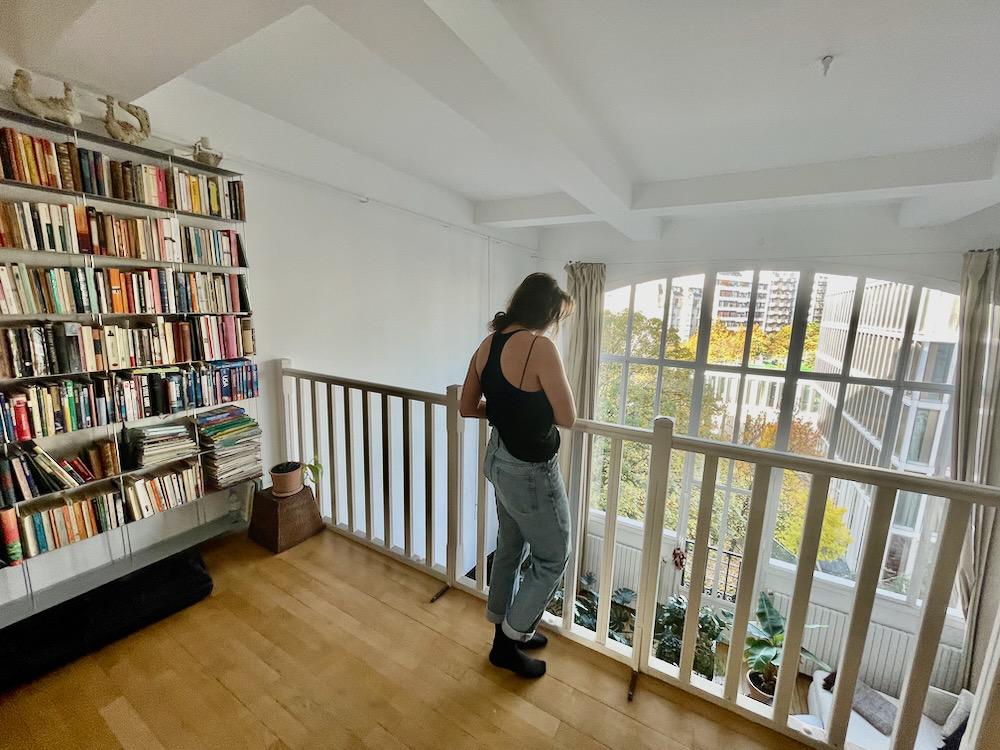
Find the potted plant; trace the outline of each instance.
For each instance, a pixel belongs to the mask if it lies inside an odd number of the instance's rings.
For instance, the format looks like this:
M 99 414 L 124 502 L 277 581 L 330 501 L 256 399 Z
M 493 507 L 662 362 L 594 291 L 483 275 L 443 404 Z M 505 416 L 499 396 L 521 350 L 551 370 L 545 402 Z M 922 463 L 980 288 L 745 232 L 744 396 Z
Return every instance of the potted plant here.
M 656 657 L 673 664 L 679 664 L 688 601 L 684 596 L 670 596 L 664 605 L 657 604 L 657 613 L 653 639 L 657 641 L 655 651 Z M 704 606 L 699 609 L 697 641 L 695 647 L 693 670 L 708 679 L 713 679 L 716 671 L 716 646 L 722 639 L 731 614 L 724 610 L 718 615 L 711 606 Z
M 322 465 L 316 456 L 313 461 L 307 464 L 297 461 L 288 461 L 280 463 L 271 468 L 270 473 L 272 484 L 272 493 L 275 497 L 282 498 L 296 494 L 302 489 L 305 472 L 308 470 L 314 486 L 318 483 L 322 473 Z
M 747 678 L 751 697 L 765 704 L 772 704 L 778 672 L 782 660 L 786 620 L 774 606 L 770 598 L 765 592 L 761 592 L 756 613 L 756 622 L 749 622 L 744 654 L 748 669 Z M 813 661 L 821 669 L 829 671 L 833 669 L 807 649 L 802 646 L 801 655 Z M 805 625 L 806 628 L 826 627 L 822 625 Z M 796 654 L 795 658 L 797 663 L 800 654 Z

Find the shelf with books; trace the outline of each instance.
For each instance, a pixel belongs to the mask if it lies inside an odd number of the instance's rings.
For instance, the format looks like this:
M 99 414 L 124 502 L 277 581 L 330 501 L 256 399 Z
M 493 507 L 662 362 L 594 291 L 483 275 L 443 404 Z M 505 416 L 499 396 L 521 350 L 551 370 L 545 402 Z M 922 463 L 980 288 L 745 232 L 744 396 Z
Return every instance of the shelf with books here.
M 96 268 L 138 268 L 142 269 L 155 268 L 170 269 L 183 272 L 200 272 L 224 274 L 246 275 L 249 267 L 190 263 L 105 255 L 79 254 L 5 247 L 0 246 L 0 264 L 8 264 L 15 263 L 24 266 L 52 268 L 66 267 L 67 263 L 76 263 L 75 267 L 84 267 L 89 264 Z
M 13 387 L 20 383 L 30 383 L 49 380 L 55 381 L 121 373 L 144 369 L 166 367 L 182 367 L 196 365 L 209 365 L 242 360 L 252 361 L 253 355 L 247 355 L 240 357 L 213 359 L 199 359 L 168 363 L 138 364 L 115 368 L 50 374 L 23 376 L 8 378 L 0 378 L 0 391 Z
M 86 142 L 110 147 L 117 150 L 168 162 L 206 173 L 223 177 L 241 177 L 240 173 L 208 165 L 186 158 L 138 145 L 131 145 L 90 130 L 75 128 L 56 122 L 39 118 L 16 110 L 0 107 L 0 119 L 11 121 L 43 131 L 77 138 Z M 97 118 L 88 118 L 96 127 L 100 127 Z
M 52 195 L 60 195 L 84 199 L 87 203 L 94 202 L 141 209 L 145 211 L 153 211 L 166 216 L 179 216 L 229 224 L 244 224 L 246 220 L 241 218 L 229 218 L 179 209 L 106 196 L 86 192 L 33 184 L 16 180 L 1 178 L 0 186 L 29 190 Z
M 158 313 L 152 312 L 106 313 L 35 313 L 13 314 L 0 314 L 0 326 L 10 323 L 34 321 L 43 322 L 91 322 L 96 323 L 108 318 L 121 319 L 146 319 L 160 317 L 178 318 L 221 317 L 230 316 L 240 318 L 248 318 L 254 316 L 252 311 L 235 313 L 193 312 Z

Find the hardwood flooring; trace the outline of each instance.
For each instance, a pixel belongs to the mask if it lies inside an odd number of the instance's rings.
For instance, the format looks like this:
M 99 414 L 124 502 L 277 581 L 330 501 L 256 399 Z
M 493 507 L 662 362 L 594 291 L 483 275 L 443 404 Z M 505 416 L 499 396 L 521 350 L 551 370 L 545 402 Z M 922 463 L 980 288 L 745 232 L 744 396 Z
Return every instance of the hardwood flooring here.
M 564 639 L 553 637 L 544 654 L 550 670 L 540 681 L 526 682 L 490 666 L 486 658 L 492 633 L 478 599 L 453 590 L 433 605 L 428 603 L 439 582 L 331 532 L 325 532 L 276 557 L 239 536 L 205 545 L 205 557 L 216 584 L 212 597 L 0 698 L 0 745 L 4 748 L 68 748 L 146 750 L 193 748 L 412 748 L 417 749 L 528 748 L 654 748 L 666 750 L 759 750 L 804 746 L 644 675 L 633 703 L 626 702 L 627 668 Z

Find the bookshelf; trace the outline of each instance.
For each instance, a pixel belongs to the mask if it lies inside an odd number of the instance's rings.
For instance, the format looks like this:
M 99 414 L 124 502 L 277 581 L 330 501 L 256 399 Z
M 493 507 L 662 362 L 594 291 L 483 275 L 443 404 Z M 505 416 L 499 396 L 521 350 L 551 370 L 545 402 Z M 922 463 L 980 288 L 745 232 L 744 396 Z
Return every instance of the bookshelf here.
M 0 628 L 217 535 L 245 527 L 256 478 L 217 490 L 204 486 L 206 449 L 144 466 L 132 466 L 124 449 L 126 430 L 184 424 L 197 441 L 197 415 L 226 406 L 239 406 L 256 417 L 257 381 L 249 274 L 244 242 L 245 212 L 241 174 L 147 147 L 124 144 L 99 133 L 65 126 L 0 106 L 0 360 L 11 363 L 0 365 L 0 463 L 36 446 L 57 461 L 85 455 L 88 448 L 109 441 L 117 470 L 68 487 L 25 494 L 15 486 L 13 504 L 0 493 L 0 507 L 10 506 L 19 522 L 43 515 L 53 520 L 100 497 L 120 496 L 124 518 L 116 525 L 83 510 L 79 537 L 0 569 Z M 129 515 L 127 486 L 164 476 L 176 482 L 187 502 L 163 506 L 146 518 Z M 81 397 L 57 420 L 39 395 L 26 434 L 7 396 L 22 393 L 41 393 L 54 387 Z M 65 352 L 49 345 L 51 339 L 79 347 L 79 367 L 56 367 Z M 188 466 L 203 478 L 195 494 L 184 492 L 179 475 Z M 65 160 L 65 153 L 77 154 L 77 167 L 97 169 L 85 187 Z M 34 144 L 34 172 L 11 150 L 29 145 Z M 30 137 L 18 145 L 4 129 Z M 123 331 L 125 340 L 114 344 L 108 333 Z M 151 410 L 167 413 L 146 413 L 143 397 L 149 397 Z M 122 195 L 126 178 L 135 195 Z M 98 402 L 106 409 L 103 423 L 98 418 Z M 123 279 L 120 291 L 112 279 Z

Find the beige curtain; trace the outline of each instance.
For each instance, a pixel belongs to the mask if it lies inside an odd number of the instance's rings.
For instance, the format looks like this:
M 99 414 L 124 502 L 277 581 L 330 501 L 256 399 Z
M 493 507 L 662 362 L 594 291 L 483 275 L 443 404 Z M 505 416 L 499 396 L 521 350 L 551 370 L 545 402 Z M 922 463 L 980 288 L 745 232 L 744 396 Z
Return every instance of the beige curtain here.
M 574 310 L 567 322 L 567 376 L 575 398 L 578 417 L 589 419 L 594 417 L 597 390 L 606 269 L 604 263 L 568 263 L 565 267 L 568 279 L 567 291 L 574 301 Z
M 957 381 L 953 446 L 954 475 L 956 479 L 1000 486 L 1000 250 L 970 252 L 965 256 L 962 276 Z M 995 618 L 1000 607 L 1000 549 L 994 549 L 993 539 L 1000 541 L 1000 531 L 997 527 L 998 515 L 995 508 L 975 506 L 971 524 L 962 552 L 958 584 L 966 621 L 963 682 L 968 689 L 975 690 Z

